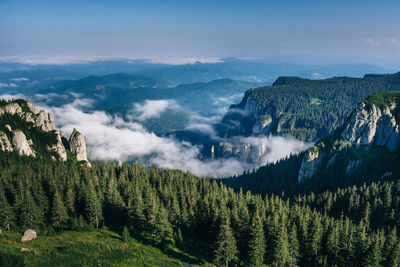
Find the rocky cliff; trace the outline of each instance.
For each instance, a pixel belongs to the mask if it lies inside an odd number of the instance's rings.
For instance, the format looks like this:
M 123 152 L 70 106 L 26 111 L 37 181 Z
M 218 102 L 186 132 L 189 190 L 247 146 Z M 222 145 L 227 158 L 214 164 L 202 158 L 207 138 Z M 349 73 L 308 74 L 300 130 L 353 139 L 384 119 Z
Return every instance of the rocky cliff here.
M 374 94 L 359 104 L 357 108 L 351 113 L 343 127 L 339 128 L 333 136 L 320 141 L 313 147 L 306 151 L 299 171 L 298 180 L 300 182 L 315 175 L 317 171 L 327 168 L 333 164 L 340 152 L 350 148 L 359 151 L 355 154 L 368 154 L 371 148 L 378 147 L 387 151 L 386 154 L 400 149 L 400 92 L 386 92 Z M 363 165 L 363 160 L 355 158 L 347 161 L 346 174 L 352 174 L 355 170 Z
M 70 149 L 70 145 L 67 140 L 66 135 L 62 132 L 57 132 L 53 115 L 43 110 L 41 110 L 29 101 L 21 100 L 16 100 L 11 102 L 3 101 L 0 102 L 0 150 L 10 152 L 15 151 L 21 155 L 36 157 L 38 150 L 48 152 L 52 159 L 58 158 L 63 161 L 67 161 L 67 150 L 71 150 L 72 154 L 75 154 L 77 161 L 85 161 L 89 164 L 86 153 L 86 147 L 83 135 L 75 130 L 70 139 L 73 144 L 73 149 Z

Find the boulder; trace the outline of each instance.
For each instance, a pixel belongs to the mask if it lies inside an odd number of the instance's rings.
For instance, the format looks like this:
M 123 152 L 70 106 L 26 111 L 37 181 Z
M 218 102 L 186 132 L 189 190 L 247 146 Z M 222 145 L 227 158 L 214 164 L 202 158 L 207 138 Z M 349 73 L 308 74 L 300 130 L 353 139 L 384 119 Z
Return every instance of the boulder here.
M 16 130 L 12 132 L 12 142 L 13 146 L 17 152 L 21 155 L 31 156 L 35 157 L 36 156 L 34 151 L 31 148 L 28 142 L 24 133 L 20 130 Z
M 30 241 L 36 239 L 37 235 L 36 231 L 31 229 L 27 229 L 24 233 L 22 237 L 21 238 L 21 242 L 25 242 Z

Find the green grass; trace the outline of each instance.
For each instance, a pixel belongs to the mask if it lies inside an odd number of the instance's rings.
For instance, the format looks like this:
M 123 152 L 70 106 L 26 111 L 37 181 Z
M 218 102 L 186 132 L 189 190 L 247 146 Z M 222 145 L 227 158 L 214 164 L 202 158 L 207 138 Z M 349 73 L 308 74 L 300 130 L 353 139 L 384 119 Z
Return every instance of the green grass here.
M 317 98 L 312 98 L 310 102 L 311 105 L 321 105 L 323 103 L 322 100 L 321 100 Z
M 391 91 L 389 92 L 380 92 L 372 95 L 367 98 L 364 102 L 367 106 L 376 106 L 380 108 L 384 108 L 389 106 L 393 104 L 394 103 L 400 103 L 400 92 L 398 91 Z
M 69 231 L 53 236 L 42 236 L 38 235 L 37 239 L 24 243 L 20 242 L 21 233 L 3 231 L 0 235 L 0 266 L 53 266 L 212 266 L 202 260 L 187 254 L 176 248 L 172 249 L 166 253 L 157 248 L 140 243 L 132 237 L 126 245 L 122 240 L 121 235 L 105 229 L 97 231 L 89 232 L 79 232 Z M 19 253 L 21 247 L 30 248 L 30 252 Z

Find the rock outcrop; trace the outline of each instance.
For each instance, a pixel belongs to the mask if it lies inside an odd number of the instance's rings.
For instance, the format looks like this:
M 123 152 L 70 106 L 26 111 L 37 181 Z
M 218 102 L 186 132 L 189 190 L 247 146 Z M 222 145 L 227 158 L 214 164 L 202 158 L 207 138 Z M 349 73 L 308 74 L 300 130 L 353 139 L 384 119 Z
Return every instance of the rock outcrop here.
M 298 181 L 300 182 L 308 178 L 312 177 L 315 173 L 321 166 L 322 165 L 325 154 L 311 148 L 312 149 L 310 149 L 306 151 L 302 162 L 301 165 L 298 176 Z
M 63 161 L 65 161 L 67 160 L 67 156 L 66 149 L 63 144 L 62 140 L 59 134 L 57 132 L 57 143 L 50 147 L 48 147 L 48 150 L 53 151 L 55 151 Z
M 28 124 L 23 127 L 38 127 L 45 132 L 53 132 L 57 135 L 55 144 L 45 146 L 47 150 L 56 152 L 61 160 L 66 161 L 67 159 L 67 149 L 76 155 L 78 161 L 86 161 L 90 167 L 87 157 L 86 145 L 82 134 L 80 134 L 75 128 L 70 139 L 72 146 L 70 144 L 65 133 L 61 131 L 57 133 L 53 115 L 42 110 L 41 110 L 29 101 L 20 100 L 10 102 L 0 108 L 0 124 L 2 123 L 1 119 L 4 114 L 16 115 Z M 0 151 L 16 151 L 21 155 L 37 157 L 37 155 L 33 148 L 33 140 L 27 140 L 26 135 L 19 129 L 12 129 L 9 124 L 2 124 L 4 128 L 4 131 L 0 131 Z M 57 159 L 53 155 L 52 159 Z
M 36 231 L 31 229 L 27 229 L 24 233 L 22 237 L 21 238 L 21 242 L 25 242 L 30 241 L 36 239 L 37 235 Z
M 354 144 L 375 145 L 383 146 L 392 151 L 396 150 L 400 144 L 400 125 L 396 122 L 395 113 L 398 109 L 398 105 L 394 104 L 384 108 L 381 108 L 374 105 L 368 108 L 365 103 L 361 103 L 356 111 L 352 113 L 341 134 L 342 139 Z
M 30 146 L 27 139 L 26 138 L 25 134 L 20 130 L 14 130 L 12 133 L 12 144 L 16 151 L 21 155 L 31 156 L 35 157 L 36 155 L 35 153 Z
M 53 115 L 50 113 L 46 113 L 44 110 L 40 110 L 38 114 L 33 118 L 34 125 L 41 128 L 44 131 L 48 132 L 56 129 Z
M 12 145 L 11 144 L 7 136 L 4 132 L 0 131 L 0 148 L 2 151 L 6 151 L 10 152 L 13 151 Z
M 21 114 L 22 112 L 22 108 L 16 103 L 11 102 L 3 107 L 0 107 L 0 116 L 6 113 L 13 115 L 17 114 Z
M 329 168 L 336 159 L 339 153 L 347 148 L 352 147 L 363 153 L 368 153 L 373 146 L 383 147 L 390 151 L 396 151 L 400 146 L 400 103 L 390 98 L 390 93 L 381 93 L 377 96 L 375 95 L 371 96 L 374 100 L 378 99 L 384 102 L 377 102 L 381 104 L 374 104 L 374 101 L 368 101 L 369 98 L 365 101 L 359 104 L 356 110 L 352 112 L 344 126 L 330 139 L 328 147 L 326 147 L 323 141 L 318 142 L 315 146 L 307 150 L 302 161 L 298 176 L 298 181 L 300 182 L 307 178 L 314 176 L 317 171 L 322 168 Z M 351 175 L 362 166 L 363 161 L 357 158 L 353 158 L 346 163 L 345 175 Z
M 90 166 L 90 164 L 87 158 L 87 152 L 84 137 L 76 128 L 74 128 L 69 140 L 69 144 L 71 152 L 76 155 L 76 157 L 78 161 L 86 161 Z

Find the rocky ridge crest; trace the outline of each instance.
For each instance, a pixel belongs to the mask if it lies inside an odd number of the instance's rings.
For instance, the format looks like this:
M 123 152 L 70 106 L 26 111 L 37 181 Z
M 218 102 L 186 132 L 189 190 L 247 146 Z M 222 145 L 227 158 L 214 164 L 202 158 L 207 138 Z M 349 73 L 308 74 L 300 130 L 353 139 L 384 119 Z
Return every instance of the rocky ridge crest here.
M 62 131 L 58 132 L 56 128 L 53 115 L 43 110 L 41 110 L 29 101 L 21 100 L 16 100 L 3 104 L 0 108 L 0 123 L 3 116 L 7 114 L 10 115 L 16 115 L 24 121 L 32 125 L 39 128 L 44 132 L 48 133 L 52 132 L 56 134 L 56 142 L 52 145 L 46 146 L 46 150 L 49 151 L 55 152 L 62 161 L 66 161 L 68 159 L 66 149 L 70 149 L 76 157 L 78 161 L 86 161 L 89 166 L 90 164 L 87 158 L 85 141 L 83 136 L 75 128 L 73 133 L 68 141 L 66 135 Z M 8 123 L 5 127 L 5 132 L 0 130 L 0 150 L 10 152 L 15 151 L 22 155 L 36 157 L 37 154 L 34 148 L 32 139 L 27 140 L 26 136 L 21 129 L 13 129 Z M 74 143 L 72 144 L 73 149 L 70 148 L 70 142 Z M 9 136 L 6 134 L 7 130 L 10 132 Z M 55 160 L 55 157 L 51 157 Z

